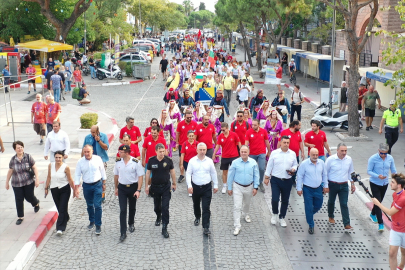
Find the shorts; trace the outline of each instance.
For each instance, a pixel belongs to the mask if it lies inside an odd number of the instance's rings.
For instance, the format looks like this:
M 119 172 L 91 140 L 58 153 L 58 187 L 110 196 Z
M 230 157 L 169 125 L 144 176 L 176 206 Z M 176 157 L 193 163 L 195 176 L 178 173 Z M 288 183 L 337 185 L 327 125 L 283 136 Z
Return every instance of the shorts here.
M 280 78 L 276 78 L 276 85 L 281 85 L 281 79 Z
M 162 68 L 161 71 L 163 73 L 165 73 L 167 70 L 167 68 Z
M 46 134 L 46 124 L 34 123 L 33 125 L 34 131 L 38 134 L 36 135 L 45 136 Z
M 230 158 L 221 158 L 220 169 L 221 170 L 228 170 L 231 165 L 233 161 L 234 160 L 238 158 L 239 157 L 234 157 Z
M 28 80 L 28 83 L 31 83 L 35 84 L 35 79 L 31 79 L 33 80 Z
M 360 104 L 358 104 L 358 109 L 359 111 L 362 110 L 362 105 Z
M 375 115 L 375 110 L 369 109 L 370 108 L 365 108 L 365 116 L 368 117 L 374 117 Z
M 392 246 L 398 246 L 404 248 L 405 248 L 405 232 L 397 232 L 391 229 L 390 234 L 389 241 L 389 245 Z
M 238 79 L 238 75 L 232 75 L 233 78 L 237 80 Z

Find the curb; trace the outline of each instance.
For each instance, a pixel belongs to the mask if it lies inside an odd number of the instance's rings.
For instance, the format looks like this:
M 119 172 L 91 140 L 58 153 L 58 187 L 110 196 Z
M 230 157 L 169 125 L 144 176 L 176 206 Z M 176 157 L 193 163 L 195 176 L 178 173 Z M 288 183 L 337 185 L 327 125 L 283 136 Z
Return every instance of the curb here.
M 104 83 L 100 85 L 103 86 L 108 86 L 123 85 L 127 85 L 131 84 L 140 83 L 144 81 L 142 80 L 135 80 L 133 81 L 126 82 L 108 83 Z M 28 84 L 15 84 L 17 85 L 14 85 L 10 88 L 28 88 Z M 36 85 L 37 89 L 42 89 L 42 83 L 37 83 Z M 75 84 L 71 84 L 71 87 L 76 87 L 76 85 Z M 44 88 L 47 89 L 47 86 L 46 83 Z M 87 86 L 91 86 L 93 85 L 89 85 Z
M 135 81 L 125 82 L 109 83 L 104 83 L 100 85 L 102 86 L 111 86 L 122 85 L 126 85 L 138 83 L 143 82 L 143 80 L 133 80 Z

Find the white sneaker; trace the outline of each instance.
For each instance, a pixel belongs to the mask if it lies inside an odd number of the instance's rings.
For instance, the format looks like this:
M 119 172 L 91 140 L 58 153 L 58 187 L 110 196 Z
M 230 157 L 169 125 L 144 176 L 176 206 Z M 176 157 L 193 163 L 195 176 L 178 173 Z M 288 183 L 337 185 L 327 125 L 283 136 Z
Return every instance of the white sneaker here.
M 59 236 L 63 234 L 64 233 L 60 230 L 59 230 L 55 233 Z
M 245 220 L 247 223 L 251 223 L 251 220 L 249 216 L 247 214 L 245 217 Z
M 276 225 L 278 220 L 278 214 L 273 214 L 271 219 L 271 223 L 272 225 Z
M 280 222 L 280 226 L 283 227 L 287 227 L 287 225 L 284 219 L 280 219 L 279 222 Z
M 193 194 L 189 193 L 189 197 L 192 197 L 192 195 Z
M 241 229 L 239 228 L 235 228 L 234 233 L 232 233 L 236 236 L 239 234 Z
M 225 183 L 222 188 L 222 194 L 225 194 L 227 190 L 226 183 Z

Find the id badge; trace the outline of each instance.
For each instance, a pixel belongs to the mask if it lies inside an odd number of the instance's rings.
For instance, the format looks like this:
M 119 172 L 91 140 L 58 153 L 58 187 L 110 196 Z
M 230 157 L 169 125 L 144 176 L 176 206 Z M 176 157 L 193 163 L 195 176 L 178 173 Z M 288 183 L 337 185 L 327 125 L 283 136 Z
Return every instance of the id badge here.
M 49 117 L 52 117 L 52 113 L 49 113 Z
M 39 113 L 39 112 L 37 111 L 36 113 L 38 117 Z

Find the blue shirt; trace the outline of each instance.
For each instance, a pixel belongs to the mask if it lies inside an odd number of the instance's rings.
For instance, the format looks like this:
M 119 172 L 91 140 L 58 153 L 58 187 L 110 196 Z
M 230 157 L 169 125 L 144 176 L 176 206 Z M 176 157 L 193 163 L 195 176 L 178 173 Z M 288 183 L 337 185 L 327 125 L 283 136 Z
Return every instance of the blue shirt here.
M 101 157 L 102 161 L 105 162 L 109 161 L 107 150 L 105 150 L 101 147 L 99 143 L 96 142 L 96 146 L 94 149 L 94 153 L 98 153 L 96 154 Z M 83 144 L 83 148 L 86 144 L 94 146 L 93 145 L 95 141 L 94 137 L 90 134 L 86 136 Z M 108 139 L 106 134 L 100 132 L 99 137 L 100 135 L 100 140 L 109 147 L 109 144 Z
M 254 188 L 258 188 L 259 184 L 259 171 L 257 163 L 255 160 L 249 157 L 246 162 L 240 157 L 232 162 L 228 174 L 228 190 L 232 190 L 233 181 L 242 185 L 248 185 L 252 183 Z
M 342 159 L 341 159 L 336 155 L 338 154 L 335 154 L 331 156 L 326 160 L 326 167 L 328 178 L 328 180 L 335 182 L 341 183 L 346 182 L 351 179 L 351 178 L 350 174 L 354 172 L 353 163 L 351 157 L 347 155 Z
M 9 72 L 10 71 L 4 68 L 2 71 L 3 76 L 9 76 L 12 74 Z
M 389 154 L 388 153 L 384 161 L 380 156 L 378 152 L 369 158 L 368 163 L 367 173 L 371 176 L 369 180 L 374 184 L 381 186 L 388 185 L 389 181 L 388 182 L 389 170 L 391 170 L 391 173 L 397 173 L 393 157 Z M 387 178 L 382 179 L 378 178 L 379 175 L 383 175 Z
M 79 185 L 80 183 L 80 179 L 82 178 L 84 183 L 90 184 L 96 182 L 100 180 L 105 180 L 107 179 L 105 170 L 104 165 L 102 159 L 98 156 L 93 154 L 91 159 L 89 160 L 84 157 L 84 156 L 77 162 L 75 174 L 75 185 Z
M 296 187 L 297 191 L 302 191 L 302 186 L 304 185 L 313 188 L 317 188 L 323 183 L 323 188 L 328 188 L 328 181 L 326 167 L 324 161 L 318 158 L 315 165 L 309 158 L 303 161 L 299 167 L 297 174 L 297 183 Z

